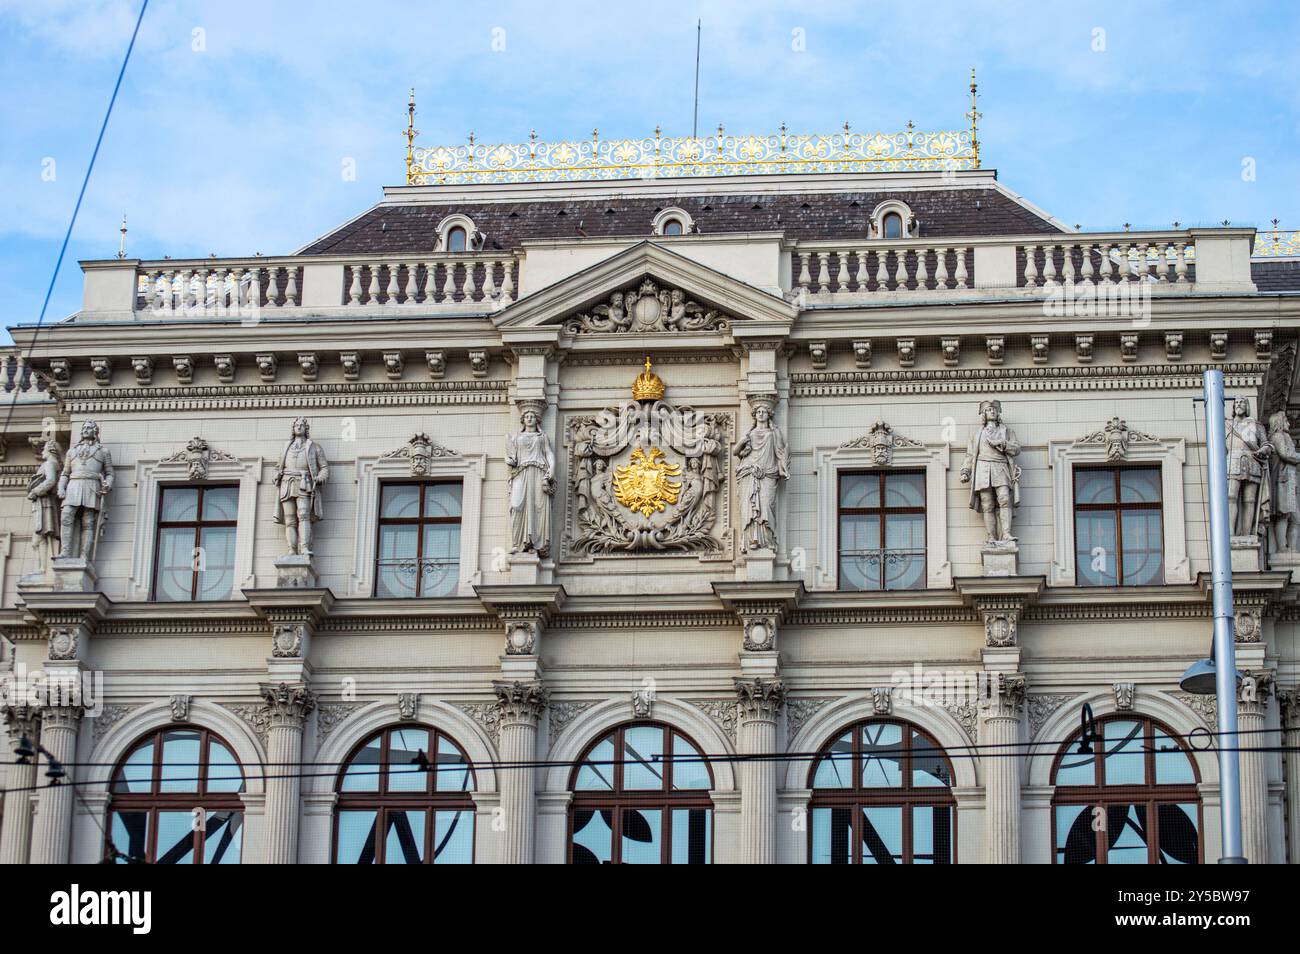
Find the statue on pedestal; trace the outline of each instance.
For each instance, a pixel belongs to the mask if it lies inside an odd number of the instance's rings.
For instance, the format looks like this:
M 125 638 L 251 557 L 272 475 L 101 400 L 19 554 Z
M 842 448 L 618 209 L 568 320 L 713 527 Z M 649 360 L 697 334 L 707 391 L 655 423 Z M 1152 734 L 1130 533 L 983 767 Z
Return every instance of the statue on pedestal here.
M 1231 535 L 1239 537 L 1257 536 L 1260 526 L 1266 525 L 1271 503 L 1271 482 L 1268 471 L 1272 448 L 1262 423 L 1250 417 L 1249 402 L 1244 398 L 1237 398 L 1233 403 L 1233 418 L 1228 424 L 1226 439 L 1229 511 L 1229 524 Z
M 62 501 L 60 535 L 61 542 L 60 559 L 80 559 L 88 562 L 94 559 L 96 545 L 107 516 L 107 496 L 112 490 L 114 477 L 109 449 L 99 441 L 99 426 L 89 419 L 81 427 L 81 439 L 69 451 L 63 465 L 58 484 L 58 494 Z M 75 530 L 79 523 L 79 534 Z
M 541 558 L 549 555 L 551 536 L 551 497 L 554 492 L 555 455 L 549 438 L 541 429 L 541 402 L 526 402 L 521 413 L 522 429 L 507 437 L 506 462 L 510 470 L 511 553 L 534 552 Z
M 1300 454 L 1289 431 L 1289 421 L 1284 409 L 1274 413 L 1269 419 L 1269 441 L 1276 459 L 1273 470 L 1272 507 L 1274 553 L 1296 552 L 1298 539 L 1300 535 L 1300 508 L 1297 497 L 1297 467 L 1300 463 Z
M 1019 503 L 1019 484 L 1020 468 L 1013 462 L 1021 449 L 1014 433 L 1002 420 L 1000 400 L 984 400 L 978 406 L 983 425 L 970 439 L 960 474 L 960 481 L 971 485 L 970 508 L 983 515 L 987 536 L 986 545 L 1001 546 L 1014 545 L 1015 539 L 1012 533 L 1013 508 Z
M 751 398 L 755 423 L 736 445 L 735 453 L 743 462 L 736 472 L 741 484 L 741 503 L 744 514 L 742 552 L 758 549 L 777 550 L 777 542 L 775 505 L 779 483 L 789 477 L 789 453 L 784 435 L 772 421 L 774 398 L 767 396 Z
M 311 440 L 309 423 L 304 416 L 293 419 L 292 436 L 285 446 L 273 479 L 279 491 L 274 521 L 284 526 L 290 555 L 311 556 L 312 524 L 323 517 L 323 488 L 328 476 L 328 466 L 323 450 Z
M 55 440 L 46 440 L 41 449 L 37 469 L 28 481 L 27 495 L 32 504 L 32 546 L 37 554 L 37 567 L 34 576 L 45 577 L 50 569 L 54 558 L 59 551 L 61 528 L 58 488 L 60 470 L 62 463 L 61 449 Z

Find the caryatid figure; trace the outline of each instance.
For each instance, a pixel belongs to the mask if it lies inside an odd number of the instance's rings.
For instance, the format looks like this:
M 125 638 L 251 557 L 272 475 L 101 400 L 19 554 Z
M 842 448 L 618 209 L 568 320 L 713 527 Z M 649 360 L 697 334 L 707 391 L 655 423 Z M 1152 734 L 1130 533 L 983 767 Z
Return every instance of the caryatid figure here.
M 58 494 L 62 501 L 60 534 L 61 540 L 60 558 L 80 558 L 88 561 L 93 559 L 96 542 L 102 529 L 107 507 L 107 497 L 113 486 L 113 469 L 109 449 L 99 441 L 99 426 L 89 419 L 82 426 L 80 440 L 69 451 L 64 461 L 58 484 Z M 79 523 L 79 535 L 74 531 Z
M 323 450 L 311 440 L 309 423 L 304 416 L 293 420 L 291 439 L 286 444 L 273 478 L 280 493 L 273 521 L 284 525 L 290 554 L 311 556 L 312 524 L 323 516 L 323 488 L 328 476 L 328 466 Z
M 1295 552 L 1300 534 L 1300 508 L 1297 492 L 1297 466 L 1300 462 L 1300 456 L 1289 430 L 1290 425 L 1286 412 L 1280 409 L 1269 418 L 1269 439 L 1275 458 L 1272 503 L 1274 552 Z
M 983 425 L 970 439 L 960 474 L 960 482 L 971 484 L 970 507 L 983 515 L 988 544 L 1007 544 L 1013 542 L 1012 527 L 1013 509 L 1019 498 L 1019 469 L 1013 461 L 1021 449 L 1014 433 L 1002 421 L 1000 400 L 985 400 L 978 405 Z
M 549 437 L 540 429 L 541 419 L 540 408 L 531 403 L 524 406 L 521 416 L 522 430 L 507 436 L 506 463 L 510 470 L 510 510 L 511 553 L 533 552 L 544 558 L 549 553 L 551 533 L 551 497 L 554 492 L 555 455 Z
M 55 440 L 46 440 L 42 447 L 37 469 L 28 481 L 27 495 L 32 505 L 32 546 L 37 554 L 38 573 L 43 575 L 48 571 L 59 548 L 61 530 L 58 493 L 61 459 L 61 449 Z
M 1229 524 L 1232 536 L 1252 536 L 1257 534 L 1260 524 L 1260 514 L 1268 512 L 1271 489 L 1267 471 L 1272 449 L 1262 424 L 1250 417 L 1248 400 L 1238 397 L 1233 403 L 1232 419 L 1228 425 L 1226 438 L 1229 515 Z
M 743 462 L 736 472 L 741 484 L 741 502 L 745 513 L 741 552 L 757 549 L 777 549 L 776 502 L 779 483 L 789 477 L 789 453 L 784 435 L 772 421 L 773 402 L 765 397 L 752 400 L 754 425 L 735 446 L 735 453 Z

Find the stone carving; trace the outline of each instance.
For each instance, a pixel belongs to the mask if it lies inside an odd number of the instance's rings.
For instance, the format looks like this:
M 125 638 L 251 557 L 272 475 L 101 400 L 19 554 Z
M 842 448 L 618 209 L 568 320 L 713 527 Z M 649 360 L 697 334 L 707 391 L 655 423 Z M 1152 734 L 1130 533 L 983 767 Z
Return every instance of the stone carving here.
M 1046 335 L 1035 335 L 1031 337 L 1031 352 L 1033 362 L 1037 364 L 1046 364 L 1050 356 L 1050 337 Z
M 363 703 L 330 703 L 317 706 L 317 739 L 320 743 L 353 712 L 364 705 Z
M 51 358 L 49 364 L 51 377 L 56 386 L 68 386 L 71 382 L 71 366 L 69 360 L 65 358 Z
M 1135 683 L 1129 682 L 1121 682 L 1113 684 L 1113 689 L 1116 707 L 1117 711 L 1131 711 L 1134 705 L 1136 688 Z
M 315 695 L 304 685 L 281 682 L 277 684 L 265 684 L 258 687 L 264 702 L 263 708 L 266 714 L 269 726 L 287 726 L 300 727 L 316 705 Z
M 1013 431 L 1003 423 L 1000 400 L 984 400 L 979 407 L 983 425 L 970 439 L 960 474 L 960 481 L 971 485 L 970 508 L 983 515 L 988 545 L 1014 545 L 1015 539 L 1012 533 L 1012 516 L 1014 507 L 1019 504 L 1019 479 L 1022 471 L 1013 461 L 1020 452 L 1020 446 Z
M 552 702 L 548 709 L 549 717 L 550 739 L 553 744 L 576 717 L 596 703 L 588 701 L 562 701 L 560 702 Z
M 1025 701 L 1029 727 L 1029 740 L 1034 739 L 1043 726 L 1054 712 L 1071 699 L 1076 697 L 1072 694 L 1031 694 L 1026 696 Z
M 915 342 L 915 338 L 899 338 L 897 341 L 897 348 L 900 366 L 904 368 L 910 368 L 914 366 L 916 357 Z
M 506 655 L 531 655 L 535 653 L 540 632 L 538 621 L 528 620 L 515 620 L 507 623 L 506 634 Z
M 978 706 L 972 702 L 964 703 L 953 701 L 944 703 L 943 708 L 959 723 L 969 739 L 973 742 L 977 739 L 978 713 Z
M 260 353 L 255 355 L 255 359 L 258 369 L 260 379 L 265 383 L 270 383 L 275 381 L 278 367 L 278 360 L 276 354 L 272 353 Z
M 755 395 L 749 398 L 755 423 L 736 445 L 735 454 L 742 462 L 736 471 L 741 487 L 740 498 L 743 508 L 742 552 L 761 549 L 776 550 L 778 544 L 776 510 L 776 501 L 779 484 L 789 477 L 789 453 L 785 437 L 771 419 L 776 397 L 772 395 Z
M 986 633 L 986 645 L 990 647 L 1004 647 L 1018 645 L 1018 624 L 1019 608 L 1018 604 L 1014 606 L 995 606 L 981 607 Z
M 192 480 L 207 480 L 210 464 L 214 461 L 237 462 L 237 458 L 233 455 L 213 449 L 203 438 L 196 436 L 191 439 L 183 450 L 179 451 L 160 461 L 160 463 L 185 463 L 187 467 L 187 477 Z
M 137 384 L 144 386 L 151 384 L 153 369 L 153 362 L 151 357 L 147 356 L 136 356 L 131 359 L 132 367 L 135 374 Z
M 940 351 L 945 367 L 954 367 L 958 366 L 960 359 L 960 353 L 961 339 L 956 337 L 945 337 L 940 339 Z
M 1254 340 L 1256 351 L 1256 356 L 1258 360 L 1263 361 L 1269 360 L 1272 354 L 1273 334 L 1271 330 L 1259 330 L 1254 332 Z
M 1023 709 L 1026 697 L 1027 680 L 1023 674 L 998 672 L 986 682 L 980 701 L 979 707 L 985 719 L 1018 719 Z
M 1094 355 L 1094 336 L 1090 334 L 1086 335 L 1076 335 L 1076 357 L 1079 363 L 1091 363 Z
M 811 367 L 815 370 L 825 370 L 828 360 L 828 346 L 826 340 L 818 340 L 809 343 L 809 351 Z
M 297 357 L 304 381 L 311 382 L 315 381 L 319 372 L 319 366 L 318 357 L 315 352 L 300 352 Z
M 734 746 L 737 739 L 738 715 L 738 702 L 734 699 L 717 699 L 696 701 L 694 704 L 719 726 L 722 730 L 731 740 Z
M 680 289 L 660 288 L 653 280 L 646 278 L 638 286 L 611 294 L 607 302 L 594 306 L 591 310 L 568 319 L 563 326 L 566 335 L 696 331 L 722 331 L 729 326 L 728 318 L 720 311 L 703 306 L 690 299 Z
M 457 452 L 441 445 L 423 433 L 417 433 L 403 446 L 393 451 L 383 454 L 380 459 L 386 460 L 405 459 L 409 461 L 411 477 L 424 477 L 430 475 L 432 460 L 458 456 Z
M 654 689 L 649 686 L 644 686 L 631 694 L 631 711 L 633 719 L 648 719 L 652 716 L 655 697 Z
M 134 704 L 109 704 L 102 707 L 98 715 L 90 717 L 93 744 L 97 744 L 109 731 L 116 724 L 139 706 Z
M 1300 463 L 1300 454 L 1290 433 L 1290 427 L 1286 412 L 1282 409 L 1269 417 L 1269 440 L 1275 460 L 1272 467 L 1273 479 L 1271 510 L 1273 522 L 1272 528 L 1274 552 L 1296 553 L 1300 536 L 1300 504 L 1297 493 L 1297 467 Z
M 489 370 L 489 353 L 484 349 L 476 349 L 468 351 L 468 357 L 472 376 L 477 377 L 486 377 Z
M 549 701 L 549 692 L 539 680 L 517 681 L 493 681 L 493 688 L 497 696 L 497 704 L 503 724 L 518 723 L 536 724 L 545 710 Z
M 90 363 L 93 377 L 96 384 L 100 386 L 107 386 L 111 383 L 112 373 L 112 360 L 106 357 L 91 358 Z
M 1101 445 L 1105 447 L 1107 460 L 1112 462 L 1126 460 L 1130 445 L 1134 443 L 1158 443 L 1159 439 L 1149 434 L 1130 429 L 1124 420 L 1114 416 L 1104 426 L 1102 430 L 1091 433 L 1076 441 L 1075 445 Z
M 747 720 L 774 720 L 785 702 L 786 688 L 782 680 L 758 677 L 733 679 L 737 695 L 738 711 L 741 717 Z
M 214 354 L 214 365 L 220 382 L 225 384 L 232 383 L 234 379 L 236 370 L 236 360 L 234 355 L 229 353 L 223 353 L 221 354 Z
M 47 633 L 48 649 L 48 659 L 53 660 L 74 660 L 78 658 L 80 639 L 80 627 L 73 625 L 68 626 L 50 626 Z
M 426 351 L 426 361 L 431 379 L 440 379 L 445 375 L 446 359 L 445 352 L 441 350 Z
M 417 718 L 419 703 L 419 693 L 409 692 L 407 693 L 400 693 L 398 697 L 398 706 L 399 718 L 403 721 L 413 721 Z
M 482 725 L 486 733 L 495 745 L 499 744 L 502 714 L 500 709 L 496 703 L 457 703 L 456 706 L 476 721 Z
M 93 560 L 98 539 L 102 536 L 108 513 L 108 496 L 112 489 L 114 480 L 112 460 L 108 448 L 99 441 L 99 426 L 89 419 L 81 427 L 81 439 L 69 451 L 64 461 L 58 485 L 58 494 L 62 501 L 60 536 L 61 540 L 60 558 L 79 558 L 88 562 Z M 74 528 L 80 522 L 79 542 Z
M 1232 418 L 1228 425 L 1226 438 L 1230 533 L 1234 536 L 1249 537 L 1256 536 L 1261 526 L 1267 526 L 1271 505 L 1270 458 L 1274 449 L 1268 440 L 1263 424 L 1250 416 L 1249 401 L 1245 398 L 1237 398 L 1233 403 Z
M 1243 673 L 1238 689 L 1239 714 L 1262 716 L 1267 713 L 1268 703 L 1274 692 L 1276 685 L 1275 670 L 1248 670 Z
M 753 615 L 755 616 L 745 616 L 742 622 L 743 630 L 743 647 L 746 652 L 766 652 L 774 650 L 778 626 L 778 617 L 772 616 Z
M 890 425 L 883 421 L 876 421 L 867 434 L 843 443 L 839 449 L 856 449 L 865 448 L 870 450 L 873 464 L 880 466 L 892 466 L 894 449 L 900 447 L 911 447 L 920 448 L 925 446 L 920 442 L 897 434 Z
M 300 622 L 278 622 L 273 627 L 272 640 L 273 658 L 296 658 L 301 656 L 304 642 L 306 638 L 306 626 Z
M 177 377 L 178 383 L 185 385 L 192 383 L 193 371 L 193 364 L 192 357 L 188 355 L 178 355 L 173 357 L 173 364 Z
M 1180 691 L 1169 694 L 1199 716 L 1204 724 L 1212 731 L 1217 731 L 1217 698 L 1213 695 L 1194 694 Z
M 1209 339 L 1212 360 L 1225 361 L 1227 357 L 1228 341 L 1228 336 L 1227 332 L 1212 332 Z
M 541 402 L 525 402 L 521 413 L 522 429 L 506 438 L 506 463 L 510 470 L 510 517 L 511 553 L 534 552 L 543 558 L 549 554 L 551 535 L 551 498 L 554 492 L 555 455 L 549 438 L 540 428 L 542 407 Z
M 59 475 L 62 462 L 61 448 L 55 440 L 46 440 L 40 449 L 38 467 L 27 482 L 27 496 L 31 504 L 31 544 L 37 555 L 37 568 L 31 577 L 43 579 L 49 574 L 54 557 L 59 551 L 61 524 L 58 494 Z
M 267 741 L 270 725 L 270 713 L 266 706 L 254 704 L 228 704 L 222 703 L 223 707 L 227 709 L 246 723 L 265 747 Z
M 191 696 L 187 694 L 172 694 L 169 699 L 169 706 L 172 720 L 178 722 L 183 722 L 188 721 L 191 707 Z
M 382 357 L 384 362 L 386 376 L 391 380 L 399 380 L 402 376 L 404 368 L 404 356 L 402 352 L 397 351 L 395 352 L 384 352 Z
M 831 697 L 817 698 L 798 697 L 786 699 L 786 708 L 787 742 L 794 739 L 807 721 L 829 703 L 836 700 Z
M 663 384 L 649 369 L 647 358 L 647 367 L 634 386 L 634 399 L 595 418 L 576 418 L 569 421 L 570 475 L 573 504 L 572 552 L 587 554 L 651 552 L 716 552 L 723 548 L 712 532 L 718 515 L 724 476 L 723 452 L 728 418 L 721 414 L 696 414 L 691 408 L 677 408 L 662 400 Z
M 872 341 L 868 339 L 866 340 L 858 340 L 853 342 L 853 349 L 855 364 L 859 369 L 869 368 L 871 364 L 872 354 Z
M 1121 361 L 1126 362 L 1134 362 L 1138 359 L 1139 335 L 1135 334 L 1120 334 L 1120 353 Z
M 289 554 L 310 556 L 312 524 L 323 517 L 323 486 L 328 476 L 328 466 L 323 450 L 310 439 L 310 425 L 304 416 L 293 420 L 291 439 L 286 444 L 273 478 L 279 492 L 274 522 L 284 525 Z
M 986 337 L 986 352 L 988 363 L 992 366 L 1003 365 L 1005 358 L 1005 337 L 1000 335 Z
M 871 689 L 873 704 L 873 714 L 880 716 L 891 714 L 893 708 L 892 693 L 892 687 L 876 687 Z
M 1263 607 L 1258 605 L 1250 606 L 1244 606 L 1239 603 L 1234 614 L 1234 640 L 1238 643 L 1253 643 L 1258 642 L 1262 639 L 1263 617 Z
M 1165 338 L 1166 358 L 1170 361 L 1182 361 L 1184 336 L 1183 332 L 1165 332 Z

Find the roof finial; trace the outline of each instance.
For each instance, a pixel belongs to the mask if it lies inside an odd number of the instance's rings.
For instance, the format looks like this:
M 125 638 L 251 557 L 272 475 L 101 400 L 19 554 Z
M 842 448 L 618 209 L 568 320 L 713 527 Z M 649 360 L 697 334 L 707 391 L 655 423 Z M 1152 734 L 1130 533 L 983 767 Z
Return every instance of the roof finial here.
M 125 212 L 122 217 L 122 223 L 120 229 L 120 237 L 118 259 L 125 259 L 125 239 L 127 232 L 127 226 Z
M 407 154 L 406 158 L 407 170 L 407 185 L 413 184 L 414 176 L 414 167 L 413 144 L 414 139 L 420 132 L 414 128 L 415 104 L 415 89 L 411 86 L 408 104 L 408 125 L 405 132 L 407 143 Z
M 980 168 L 978 132 L 977 127 L 978 121 L 983 115 L 976 110 L 977 100 L 977 87 L 975 67 L 971 67 L 971 82 L 970 86 L 971 108 L 967 116 L 971 124 L 970 128 L 971 133 L 973 168 Z

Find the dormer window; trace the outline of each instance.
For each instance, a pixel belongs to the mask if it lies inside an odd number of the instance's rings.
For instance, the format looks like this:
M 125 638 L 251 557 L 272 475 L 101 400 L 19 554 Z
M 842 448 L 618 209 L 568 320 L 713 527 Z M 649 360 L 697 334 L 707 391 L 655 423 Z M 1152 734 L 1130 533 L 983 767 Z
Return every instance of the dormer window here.
M 466 250 L 467 238 L 465 229 L 460 227 L 456 227 L 449 230 L 446 242 L 446 250 L 449 252 L 463 252 Z
M 672 218 L 665 222 L 663 230 L 663 235 L 679 235 L 683 234 L 683 227 L 680 219 Z
M 658 211 L 652 222 L 652 234 L 659 236 L 680 236 L 689 234 L 695 231 L 693 220 L 685 210 L 676 207 L 672 207 Z
M 909 207 L 901 200 L 891 199 L 879 204 L 872 213 L 867 236 L 872 239 L 900 240 L 919 237 L 919 223 Z
M 882 224 L 883 237 L 887 239 L 897 239 L 902 237 L 903 227 L 902 217 L 897 212 L 890 212 L 883 217 Z
M 469 217 L 462 214 L 449 215 L 441 221 L 438 226 L 437 251 L 449 253 L 462 253 L 476 250 L 482 247 L 483 237 Z

